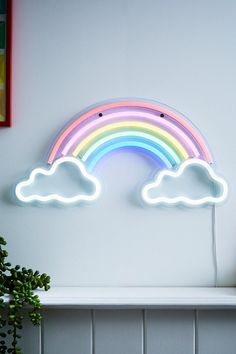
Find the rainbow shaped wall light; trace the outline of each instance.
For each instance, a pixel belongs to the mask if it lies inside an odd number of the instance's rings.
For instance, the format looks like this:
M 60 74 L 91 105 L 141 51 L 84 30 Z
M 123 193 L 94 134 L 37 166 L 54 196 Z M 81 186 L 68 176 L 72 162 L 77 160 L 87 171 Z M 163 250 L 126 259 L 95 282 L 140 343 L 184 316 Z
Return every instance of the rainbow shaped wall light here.
M 15 190 L 17 198 L 23 202 L 40 201 L 46 202 L 55 201 L 70 203 L 76 201 L 92 201 L 97 198 L 101 190 L 99 182 L 93 174 L 95 168 L 101 159 L 114 150 L 128 148 L 138 151 L 142 150 L 155 159 L 158 173 L 155 180 L 145 186 L 140 193 L 145 204 L 174 204 L 183 203 L 189 205 L 217 204 L 221 202 L 227 197 L 228 187 L 225 181 L 213 171 L 213 159 L 207 144 L 198 130 L 184 116 L 170 108 L 161 104 L 142 100 L 117 100 L 93 107 L 78 115 L 62 132 L 53 146 L 49 155 L 47 168 L 38 168 L 33 171 L 28 179 L 18 183 Z M 40 195 L 33 193 L 25 196 L 23 189 L 30 186 L 38 175 L 50 177 L 57 171 L 58 167 L 67 163 L 74 164 L 84 177 L 93 182 L 96 188 L 90 196 L 86 196 L 82 193 L 71 197 L 59 195 L 54 192 Z M 180 178 L 187 168 L 202 169 L 214 185 L 214 190 L 219 189 L 219 193 L 215 195 L 207 195 L 196 200 L 184 195 L 179 195 L 175 197 L 154 197 L 149 194 L 154 189 L 159 188 L 161 182 L 167 176 L 173 179 Z
M 65 129 L 56 142 L 50 154 L 48 161 L 50 165 L 57 159 L 64 156 L 73 156 L 81 159 L 85 164 L 91 173 L 96 165 L 105 155 L 114 150 L 128 147 L 141 149 L 153 155 L 157 160 L 159 166 L 169 169 L 190 158 L 198 158 L 211 163 L 213 162 L 211 154 L 203 138 L 197 129 L 182 115 L 162 105 L 143 101 L 129 100 L 114 102 L 98 106 L 81 115 L 76 119 Z

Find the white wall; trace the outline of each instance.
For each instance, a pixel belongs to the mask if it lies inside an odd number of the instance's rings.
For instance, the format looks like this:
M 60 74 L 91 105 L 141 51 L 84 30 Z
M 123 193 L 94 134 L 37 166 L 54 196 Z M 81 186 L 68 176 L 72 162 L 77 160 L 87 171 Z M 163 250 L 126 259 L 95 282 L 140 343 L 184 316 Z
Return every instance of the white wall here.
M 234 107 L 236 79 L 235 21 L 236 1 L 194 0 L 157 0 L 90 0 L 19 0 L 14 2 L 13 35 L 13 128 L 0 130 L 0 231 L 8 241 L 12 262 L 40 269 L 52 275 L 54 285 L 214 285 L 212 253 L 212 209 L 208 208 L 192 210 L 174 209 L 143 209 L 136 202 L 134 195 L 138 186 L 146 179 L 152 170 L 147 161 L 132 153 L 119 153 L 100 164 L 96 172 L 103 185 L 104 193 L 98 202 L 85 208 L 23 207 L 15 204 L 10 197 L 10 191 L 16 182 L 38 163 L 45 164 L 50 147 L 58 133 L 76 113 L 87 106 L 103 100 L 118 97 L 140 97 L 154 99 L 172 106 L 189 117 L 205 136 L 213 152 L 218 168 L 229 182 L 231 194 L 227 204 L 217 209 L 216 220 L 218 267 L 219 285 L 231 285 L 236 283 L 236 234 L 235 201 L 236 191 L 234 178 L 236 145 Z

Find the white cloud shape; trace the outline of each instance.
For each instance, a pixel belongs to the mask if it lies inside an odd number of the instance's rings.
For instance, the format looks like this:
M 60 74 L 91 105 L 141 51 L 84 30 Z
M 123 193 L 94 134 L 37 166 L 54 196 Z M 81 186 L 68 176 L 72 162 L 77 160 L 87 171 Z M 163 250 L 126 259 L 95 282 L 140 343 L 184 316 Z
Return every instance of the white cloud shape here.
M 153 182 L 146 184 L 142 190 L 142 197 L 145 203 L 152 205 L 165 204 L 169 205 L 182 204 L 180 203 L 190 206 L 198 206 L 208 204 L 217 204 L 222 202 L 226 199 L 228 192 L 228 188 L 227 184 L 224 179 L 220 177 L 216 174 L 211 166 L 206 162 L 202 160 L 193 158 L 182 163 L 176 171 L 170 170 L 162 170 L 157 176 Z M 198 172 L 202 172 L 205 178 L 211 181 L 211 187 L 207 194 L 202 197 L 198 198 L 192 198 L 187 195 L 188 191 L 183 194 L 180 190 L 175 191 L 175 196 L 162 195 L 156 196 L 150 195 L 154 192 L 160 192 L 161 186 L 165 180 L 166 184 L 170 186 L 173 182 L 182 178 L 190 168 L 194 168 Z M 218 190 L 218 194 L 214 195 L 214 191 Z
M 28 203 L 33 202 L 41 202 L 45 203 L 50 202 L 57 202 L 65 204 L 70 204 L 79 203 L 84 201 L 91 202 L 98 198 L 101 191 L 101 186 L 99 181 L 93 176 L 89 174 L 86 170 L 82 161 L 76 158 L 72 157 L 63 157 L 58 159 L 51 165 L 49 169 L 39 168 L 34 169 L 27 180 L 22 181 L 16 185 L 15 192 L 17 198 L 22 202 Z M 85 182 L 90 184 L 93 188 L 93 191 L 89 193 L 83 193 L 79 192 L 71 196 L 67 196 L 63 195 L 63 190 L 60 190 L 59 193 L 52 193 L 54 192 L 34 194 L 32 192 L 28 195 L 24 193 L 25 189 L 29 188 L 33 188 L 37 178 L 40 177 L 48 178 L 54 175 L 58 172 L 58 168 L 64 164 L 69 164 L 71 167 L 76 168 L 76 172 L 78 172 L 80 176 L 82 176 Z M 51 187 L 53 190 L 53 185 Z

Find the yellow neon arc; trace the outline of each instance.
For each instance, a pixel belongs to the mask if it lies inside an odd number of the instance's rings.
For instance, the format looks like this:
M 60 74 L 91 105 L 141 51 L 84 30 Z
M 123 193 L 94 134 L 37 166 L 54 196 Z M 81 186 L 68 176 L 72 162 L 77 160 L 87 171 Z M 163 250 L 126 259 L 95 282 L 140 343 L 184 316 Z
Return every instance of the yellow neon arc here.
M 189 158 L 189 156 L 186 150 L 179 141 L 170 134 L 164 130 L 154 125 L 148 123 L 137 121 L 126 121 L 124 122 L 119 122 L 110 124 L 98 129 L 90 134 L 81 141 L 73 152 L 73 156 L 81 156 L 98 140 L 102 137 L 105 136 L 111 132 L 117 132 L 117 130 L 124 130 L 129 129 L 140 130 L 148 132 L 166 142 L 173 147 L 175 151 L 177 151 L 178 155 L 182 157 L 185 160 Z

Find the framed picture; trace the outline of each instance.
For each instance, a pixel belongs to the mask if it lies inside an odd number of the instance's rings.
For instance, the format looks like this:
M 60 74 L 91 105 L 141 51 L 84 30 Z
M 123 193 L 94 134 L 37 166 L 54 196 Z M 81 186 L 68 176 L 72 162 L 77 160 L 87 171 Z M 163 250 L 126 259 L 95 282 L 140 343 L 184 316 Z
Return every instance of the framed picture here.
M 12 32 L 12 0 L 0 0 L 0 127 L 11 127 L 11 70 Z

